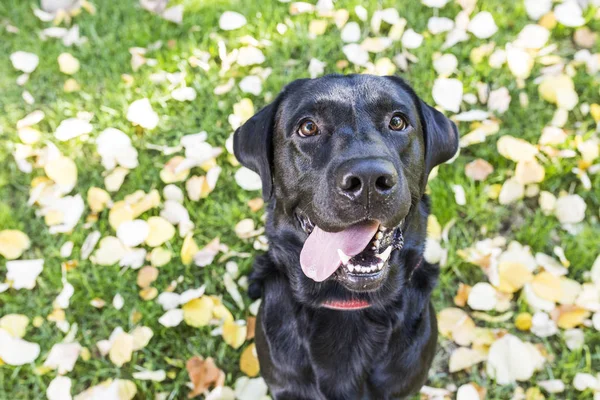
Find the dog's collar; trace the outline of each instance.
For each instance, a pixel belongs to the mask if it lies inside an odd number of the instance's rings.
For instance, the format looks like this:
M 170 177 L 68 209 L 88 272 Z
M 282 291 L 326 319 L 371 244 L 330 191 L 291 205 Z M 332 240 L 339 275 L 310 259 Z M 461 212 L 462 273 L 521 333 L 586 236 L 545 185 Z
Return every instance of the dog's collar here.
M 323 302 L 322 306 L 329 309 L 345 311 L 359 310 L 367 308 L 371 306 L 369 302 L 365 300 L 335 300 L 331 301 Z

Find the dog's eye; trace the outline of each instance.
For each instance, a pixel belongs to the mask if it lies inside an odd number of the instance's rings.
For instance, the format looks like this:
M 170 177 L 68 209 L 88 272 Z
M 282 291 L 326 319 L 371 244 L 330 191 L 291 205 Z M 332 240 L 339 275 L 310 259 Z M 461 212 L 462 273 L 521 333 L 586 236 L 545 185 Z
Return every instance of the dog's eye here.
M 396 114 L 391 119 L 389 125 L 390 130 L 399 131 L 405 130 L 408 126 L 406 120 L 403 116 Z
M 300 126 L 298 130 L 298 134 L 302 137 L 306 137 L 318 135 L 319 131 L 317 124 L 314 121 L 310 120 L 305 120 Z

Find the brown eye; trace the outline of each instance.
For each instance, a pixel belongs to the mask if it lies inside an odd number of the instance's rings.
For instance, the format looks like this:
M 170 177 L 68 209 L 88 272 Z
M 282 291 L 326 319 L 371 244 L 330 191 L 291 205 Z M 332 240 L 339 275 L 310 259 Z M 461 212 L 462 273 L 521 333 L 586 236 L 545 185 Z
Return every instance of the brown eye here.
M 402 116 L 398 115 L 394 115 L 391 119 L 389 124 L 389 128 L 392 130 L 397 131 L 401 131 L 406 129 L 408 125 L 406 121 Z
M 298 130 L 298 134 L 303 137 L 316 136 L 319 132 L 318 127 L 316 123 L 314 121 L 310 120 L 305 120 L 300 126 Z

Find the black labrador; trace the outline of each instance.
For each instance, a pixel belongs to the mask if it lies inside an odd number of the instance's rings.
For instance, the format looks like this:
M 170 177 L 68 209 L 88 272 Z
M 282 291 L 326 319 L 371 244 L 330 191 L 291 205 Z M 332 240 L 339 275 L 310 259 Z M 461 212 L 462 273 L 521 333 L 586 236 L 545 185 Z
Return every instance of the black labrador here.
M 262 373 L 275 399 L 341 399 L 403 399 L 417 392 L 426 381 L 437 343 L 436 317 L 429 296 L 436 283 L 439 267 L 423 260 L 429 204 L 425 191 L 428 176 L 433 167 L 450 159 L 458 149 L 458 133 L 455 125 L 442 114 L 419 99 L 412 89 L 400 78 L 363 75 L 330 75 L 321 78 L 297 80 L 285 87 L 274 101 L 262 109 L 234 133 L 234 151 L 240 163 L 258 173 L 262 180 L 263 195 L 268 201 L 267 235 L 270 243 L 268 252 L 255 260 L 249 295 L 263 298 L 256 327 L 256 344 Z

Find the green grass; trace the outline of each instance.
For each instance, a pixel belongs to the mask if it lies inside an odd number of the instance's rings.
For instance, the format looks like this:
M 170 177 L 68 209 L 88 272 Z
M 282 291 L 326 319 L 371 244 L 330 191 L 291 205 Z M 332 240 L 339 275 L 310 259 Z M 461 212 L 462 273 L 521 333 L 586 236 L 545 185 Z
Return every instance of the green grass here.
M 36 169 L 30 176 L 18 170 L 10 153 L 18 139 L 15 122 L 36 108 L 45 111 L 46 117 L 39 125 L 44 140 L 54 141 L 53 132 L 60 122 L 82 110 L 94 113 L 92 139 L 108 126 L 126 131 L 138 151 L 140 166 L 132 171 L 112 200 L 119 200 L 136 190 L 163 189 L 158 173 L 169 157 L 145 148 L 147 143 L 175 145 L 183 135 L 207 130 L 210 144 L 223 147 L 231 131 L 227 118 L 234 104 L 244 97 L 251 97 L 257 109 L 266 103 L 265 96 L 276 94 L 287 82 L 307 76 L 308 61 L 313 57 L 327 62 L 326 73 L 352 73 L 360 70 L 352 65 L 339 71 L 334 62 L 344 58 L 338 29 L 331 23 L 323 37 L 308 39 L 308 25 L 313 15 L 289 16 L 288 4 L 274 2 L 179 0 L 185 7 L 184 24 L 177 26 L 141 9 L 136 1 L 97 0 L 97 15 L 81 14 L 74 19 L 90 42 L 80 47 L 65 48 L 59 40 L 41 41 L 36 33 L 50 25 L 39 21 L 32 12 L 35 1 L 3 0 L 0 4 L 0 26 L 9 22 L 21 30 L 15 35 L 0 28 L 0 229 L 20 229 L 27 233 L 34 244 L 22 258 L 44 257 L 46 266 L 34 290 L 8 291 L 0 295 L 1 314 L 16 313 L 46 317 L 52 310 L 52 301 L 62 289 L 59 248 L 68 239 L 76 243 L 72 258 L 78 259 L 80 246 L 91 229 L 85 229 L 82 220 L 71 235 L 50 235 L 42 219 L 26 204 L 31 179 L 44 173 Z M 460 260 L 455 251 L 498 233 L 531 246 L 533 252 L 552 254 L 553 246 L 561 245 L 572 264 L 570 276 L 582 282 L 598 253 L 600 193 L 600 174 L 592 176 L 593 190 L 585 191 L 570 170 L 576 163 L 576 158 L 546 167 L 547 179 L 539 186 L 554 193 L 572 188 L 585 199 L 588 207 L 583 231 L 575 237 L 563 231 L 555 218 L 542 215 L 534 198 L 504 208 L 486 196 L 485 185 L 503 182 L 514 170 L 514 164 L 498 154 L 494 143 L 500 135 L 509 134 L 536 143 L 543 127 L 549 123 L 556 108 L 540 99 L 532 79 L 541 71 L 538 63 L 524 90 L 530 98 L 529 108 L 519 107 L 516 82 L 506 67 L 493 71 L 485 62 L 472 66 L 469 61 L 470 50 L 486 42 L 473 38 L 446 51 L 459 57 L 458 78 L 464 83 L 465 93 L 476 93 L 476 82 L 488 82 L 494 89 L 506 85 L 512 94 L 511 108 L 501 119 L 501 130 L 485 143 L 471 146 L 451 165 L 443 165 L 431 186 L 433 212 L 443 226 L 452 219 L 458 220 L 450 234 L 448 266 L 443 269 L 439 286 L 433 296 L 437 310 L 451 306 L 458 282 L 472 284 L 485 279 L 479 268 Z M 136 381 L 139 399 L 152 398 L 155 393 L 168 392 L 170 399 L 186 398 L 188 377 L 182 364 L 192 355 L 212 356 L 226 373 L 229 385 L 239 376 L 239 353 L 226 345 L 221 338 L 208 335 L 212 328 L 194 329 L 182 323 L 178 328 L 164 328 L 157 321 L 164 311 L 155 301 L 145 302 L 139 298 L 135 271 L 120 272 L 119 266 L 102 267 L 83 260 L 67 277 L 76 289 L 66 316 L 69 322 L 78 324 L 77 340 L 92 352 L 90 361 L 79 360 L 69 376 L 73 379 L 73 395 L 108 378 L 130 379 L 137 367 L 168 370 L 175 376 L 160 383 Z M 239 220 L 250 216 L 258 222 L 260 216 L 251 214 L 246 202 L 260 194 L 241 191 L 233 179 L 234 169 L 222 155 L 217 162 L 224 168 L 215 191 L 205 200 L 184 203 L 196 225 L 194 236 L 201 246 L 217 235 L 233 250 L 257 252 L 234 235 L 233 227 Z M 232 76 L 239 80 L 251 69 L 234 66 L 225 78 L 219 77 L 217 40 L 224 40 L 229 51 L 239 46 L 242 35 L 273 41 L 265 50 L 265 67 L 274 68 L 260 96 L 245 94 L 237 87 L 223 96 L 215 96 L 212 89 Z M 582 351 L 568 351 L 560 334 L 547 340 L 518 333 L 511 322 L 487 326 L 506 329 L 543 346 L 556 358 L 523 387 L 535 385 L 535 380 L 562 378 L 569 386 L 576 372 L 600 372 L 600 338 L 596 331 L 586 328 L 586 345 Z M 41 355 L 34 365 L 0 367 L 0 397 L 13 399 L 45 398 L 45 389 L 55 374 L 36 375 L 33 367 L 41 365 L 50 348 L 65 336 L 47 320 L 39 329 L 29 325 L 25 339 L 41 344 Z M 162 268 L 155 286 L 161 291 L 173 280 L 184 277 L 177 290 L 206 285 L 208 294 L 220 294 L 236 318 L 244 318 L 247 312 L 238 310 L 220 282 L 225 264 L 217 262 L 206 268 L 186 267 L 177 258 Z M 119 368 L 98 353 L 95 342 L 107 338 L 116 326 L 132 329 L 131 315 L 135 310 L 142 314 L 141 324 L 151 327 L 155 334 L 148 347 L 134 353 L 132 361 Z M 103 169 L 93 141 L 75 140 L 56 144 L 63 153 L 76 161 L 80 178 L 74 192 L 86 195 L 89 186 L 103 187 Z M 508 399 L 515 388 L 496 386 L 481 366 L 450 376 L 447 371 L 447 341 L 441 341 L 440 358 L 429 385 L 440 387 L 474 381 L 488 389 L 488 399 Z M 500 47 L 513 39 L 529 21 L 520 2 L 480 0 L 477 10 L 491 10 L 500 29 L 493 39 Z M 422 46 L 412 52 L 421 60 L 403 75 L 426 101 L 431 102 L 431 88 L 435 75 L 430 58 L 442 45 L 445 35 L 427 36 Z M 8 55 L 19 50 L 35 52 L 41 61 L 25 87 L 36 98 L 36 105 L 24 104 Z M 158 70 L 187 72 L 186 81 L 199 93 L 196 101 L 181 103 L 169 99 L 167 84 L 152 84 L 148 76 Z M 147 96 L 162 119 L 157 129 L 140 133 L 124 118 L 128 104 Z M 75 76 L 82 90 L 64 94 L 63 85 L 68 76 L 59 73 L 56 59 L 61 52 L 70 52 L 81 61 L 81 69 Z M 403 2 L 399 12 L 418 33 L 424 31 L 434 11 L 412 0 Z M 574 79 L 582 103 L 600 103 L 598 77 L 588 76 L 581 67 Z M 147 55 L 158 60 L 158 65 L 131 72 L 129 47 L 145 47 L 159 40 L 164 44 Z M 485 183 L 473 183 L 464 176 L 464 165 L 477 158 L 487 159 L 496 169 Z M 238 31 L 225 32 L 218 29 L 218 17 L 226 10 L 240 11 L 250 22 Z M 573 28 L 555 28 L 550 40 L 559 44 L 558 54 L 570 58 L 576 50 L 571 40 Z M 186 60 L 196 48 L 211 53 L 210 71 L 191 68 Z M 125 298 L 125 306 L 119 312 L 110 306 L 97 310 L 88 304 L 95 296 L 110 302 L 117 292 Z M 450 187 L 461 183 L 467 194 L 467 206 L 457 206 Z M 103 212 L 94 227 L 104 235 L 115 234 L 107 223 L 108 211 Z M 399 4 L 388 0 L 364 3 L 371 16 L 373 11 Z M 585 399 L 592 395 L 570 389 L 554 398 Z M 453 18 L 460 8 L 452 2 L 437 14 Z M 575 111 L 570 115 L 592 132 L 591 119 Z M 353 10 L 358 1 L 337 1 L 336 8 L 347 8 L 357 22 Z M 249 271 L 252 260 L 238 260 L 243 274 Z M 169 243 L 177 255 L 182 242 L 178 237 Z M 378 57 L 391 57 L 399 51 L 398 44 Z M 127 87 L 120 75 L 131 74 L 135 82 Z M 276 30 L 278 22 L 290 25 L 282 36 Z M 587 25 L 599 32 L 600 23 L 597 19 Z M 364 35 L 370 30 L 368 22 L 360 22 Z M 459 128 L 464 135 L 470 128 L 465 122 Z M 0 275 L 4 275 L 4 260 L 0 260 Z M 576 122 L 570 119 L 567 128 L 572 130 Z M 159 215 L 156 208 L 144 216 Z

